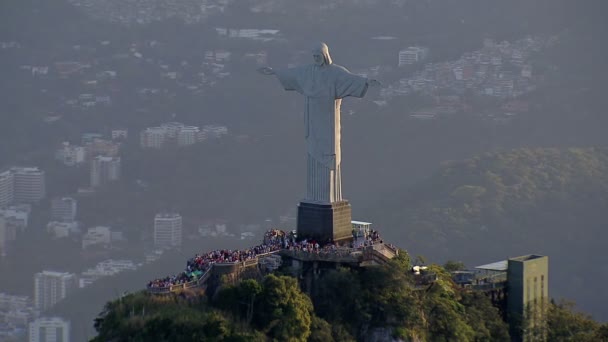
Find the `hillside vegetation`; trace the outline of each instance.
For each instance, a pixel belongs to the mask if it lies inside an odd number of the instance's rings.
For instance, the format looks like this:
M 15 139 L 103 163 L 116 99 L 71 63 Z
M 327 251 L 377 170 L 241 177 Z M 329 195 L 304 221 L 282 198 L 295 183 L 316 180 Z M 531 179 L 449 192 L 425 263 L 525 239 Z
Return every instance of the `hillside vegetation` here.
M 195 293 L 159 297 L 142 292 L 126 296 L 107 305 L 95 324 L 99 334 L 93 341 L 347 341 L 390 340 L 395 338 L 407 341 L 510 341 L 508 329 L 499 309 L 493 306 L 489 298 L 482 293 L 466 291 L 456 286 L 444 268 L 434 265 L 429 268 L 438 275 L 437 280 L 429 286 L 417 286 L 409 269 L 409 258 L 403 250 L 399 257 L 388 265 L 371 268 L 357 269 L 342 268 L 325 273 L 319 280 L 318 290 L 311 296 L 301 291 L 296 278 L 273 273 L 260 279 L 244 279 L 221 287 L 215 295 L 210 294 L 211 301 L 207 296 Z M 608 326 L 599 324 L 587 316 L 573 311 L 570 303 L 551 303 L 548 317 L 549 337 L 551 341 L 608 341 Z
M 427 255 L 438 260 L 457 259 L 471 265 L 494 261 L 529 253 L 538 253 L 550 256 L 551 278 L 551 291 L 561 297 L 575 298 L 587 312 L 598 312 L 603 309 L 598 303 L 608 300 L 602 285 L 608 278 L 608 271 L 600 260 L 605 260 L 603 244 L 608 238 L 608 148 L 562 149 L 540 148 L 536 149 L 519 149 L 506 152 L 488 153 L 466 160 L 445 163 L 438 172 L 408 191 L 394 193 L 381 203 L 380 209 L 369 211 L 377 214 L 374 220 L 390 241 L 396 241 L 414 253 Z M 584 284 L 588 295 L 576 292 Z

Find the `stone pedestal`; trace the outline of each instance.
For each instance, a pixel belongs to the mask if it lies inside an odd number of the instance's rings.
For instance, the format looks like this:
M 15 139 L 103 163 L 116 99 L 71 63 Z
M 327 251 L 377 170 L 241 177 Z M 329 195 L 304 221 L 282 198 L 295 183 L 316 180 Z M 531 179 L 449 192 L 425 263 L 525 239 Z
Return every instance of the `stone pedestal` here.
M 298 206 L 297 225 L 297 233 L 299 239 L 307 238 L 308 239 L 313 239 L 321 243 L 344 240 L 352 238 L 352 223 L 351 206 L 348 201 L 344 200 L 338 202 L 322 204 L 324 203 L 301 202 Z

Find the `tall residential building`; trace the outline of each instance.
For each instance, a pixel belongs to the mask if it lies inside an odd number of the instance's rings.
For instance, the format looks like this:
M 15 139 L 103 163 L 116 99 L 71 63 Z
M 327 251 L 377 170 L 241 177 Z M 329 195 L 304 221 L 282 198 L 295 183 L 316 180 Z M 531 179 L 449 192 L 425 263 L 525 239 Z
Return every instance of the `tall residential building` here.
M 58 317 L 42 317 L 37 319 L 29 324 L 29 342 L 70 342 L 70 322 Z
M 152 127 L 148 128 L 140 133 L 140 141 L 141 147 L 146 148 L 161 148 L 165 142 L 167 135 L 167 130 L 162 127 Z
M 194 144 L 198 142 L 198 138 L 200 130 L 199 127 L 193 126 L 185 126 L 178 132 L 177 137 L 177 142 L 179 146 L 185 146 Z
M 0 208 L 7 206 L 13 202 L 14 196 L 14 186 L 13 175 L 11 171 L 7 169 L 8 170 L 0 171 Z
M 34 277 L 35 286 L 34 291 L 34 303 L 36 308 L 42 311 L 44 311 L 50 308 L 63 299 L 71 292 L 78 287 L 78 280 L 76 275 L 71 273 L 50 271 L 46 270 L 42 272 L 36 273 Z
M 545 341 L 547 337 L 547 312 L 550 300 L 548 290 L 548 257 L 537 255 L 527 255 L 510 259 L 508 260 L 507 275 L 508 292 L 507 301 L 507 308 L 509 320 L 511 337 L 521 341 Z
M 14 233 L 9 229 L 9 225 L 7 225 L 6 219 L 2 216 L 0 216 L 0 257 L 2 257 L 6 256 L 9 242 L 14 240 L 16 238 L 12 235 L 16 235 L 16 230 Z
M 103 186 L 109 182 L 114 181 L 120 179 L 121 167 L 121 161 L 120 157 L 114 157 L 98 156 L 92 159 L 90 178 L 91 186 L 96 187 Z
M 46 194 L 45 181 L 45 172 L 37 167 L 12 167 L 11 171 L 13 175 L 14 185 L 14 201 L 20 203 L 34 203 L 44 198 Z
M 407 48 L 400 51 L 399 52 L 398 66 L 411 65 L 419 62 L 425 59 L 428 54 L 429 49 L 424 47 L 413 46 Z
M 178 122 L 169 122 L 161 124 L 161 126 L 166 132 L 168 137 L 171 138 L 175 138 L 180 130 L 186 126 L 182 123 Z
M 69 197 L 59 197 L 53 199 L 51 203 L 51 220 L 54 221 L 67 222 L 74 221 L 76 217 L 77 211 L 77 203 L 76 199 Z
M 68 166 L 72 166 L 80 164 L 84 162 L 86 155 L 86 151 L 84 147 L 80 146 L 72 145 L 68 142 L 63 142 L 60 148 L 55 152 L 55 158 L 63 163 Z
M 172 213 L 170 214 L 156 214 L 154 222 L 154 242 L 156 247 L 180 247 L 182 243 L 182 217 L 178 214 Z

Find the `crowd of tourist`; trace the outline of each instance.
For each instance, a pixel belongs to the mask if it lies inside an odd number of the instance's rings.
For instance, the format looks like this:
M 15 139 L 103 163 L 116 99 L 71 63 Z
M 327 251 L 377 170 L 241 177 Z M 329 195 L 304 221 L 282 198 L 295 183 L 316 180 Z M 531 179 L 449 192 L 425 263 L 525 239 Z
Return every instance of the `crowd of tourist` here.
M 360 231 L 353 229 L 353 240 L 347 244 L 343 245 L 332 243 L 320 244 L 318 241 L 305 239 L 297 242 L 297 237 L 294 231 L 288 233 L 284 231 L 274 229 L 266 232 L 262 244 L 245 250 L 234 250 L 222 249 L 195 255 L 187 261 L 185 270 L 178 274 L 153 280 L 148 283 L 148 289 L 165 289 L 175 285 L 181 285 L 195 281 L 202 277 L 207 272 L 211 269 L 212 265 L 216 263 L 234 263 L 243 262 L 254 259 L 261 255 L 278 251 L 282 249 L 287 250 L 307 252 L 307 253 L 340 254 L 353 248 L 358 248 L 372 245 L 382 241 L 378 232 L 373 230 Z
M 174 285 L 182 285 L 196 280 L 203 276 L 211 267 L 214 263 L 235 263 L 255 259 L 260 255 L 277 251 L 285 247 L 285 242 L 289 237 L 284 231 L 278 230 L 270 230 L 265 233 L 263 244 L 244 250 L 234 250 L 222 249 L 195 255 L 187 261 L 185 270 L 179 274 L 153 280 L 148 283 L 148 288 L 167 288 Z

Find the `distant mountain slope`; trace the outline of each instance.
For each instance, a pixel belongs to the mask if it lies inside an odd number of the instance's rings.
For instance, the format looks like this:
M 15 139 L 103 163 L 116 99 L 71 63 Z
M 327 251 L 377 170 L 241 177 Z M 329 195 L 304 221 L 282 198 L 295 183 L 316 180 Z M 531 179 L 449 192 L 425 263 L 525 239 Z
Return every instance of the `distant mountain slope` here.
M 387 237 L 412 253 L 427 255 L 434 260 L 459 259 L 472 266 L 526 253 L 538 253 L 550 255 L 552 296 L 574 298 L 584 310 L 603 320 L 608 319 L 608 310 L 596 303 L 606 302 L 608 297 L 601 284 L 608 280 L 608 271 L 605 244 L 608 238 L 608 148 L 574 149 L 522 149 L 498 153 L 489 153 L 463 161 L 446 163 L 439 171 L 424 182 L 406 192 L 396 192 L 381 202 L 379 208 L 369 210 L 370 216 Z

